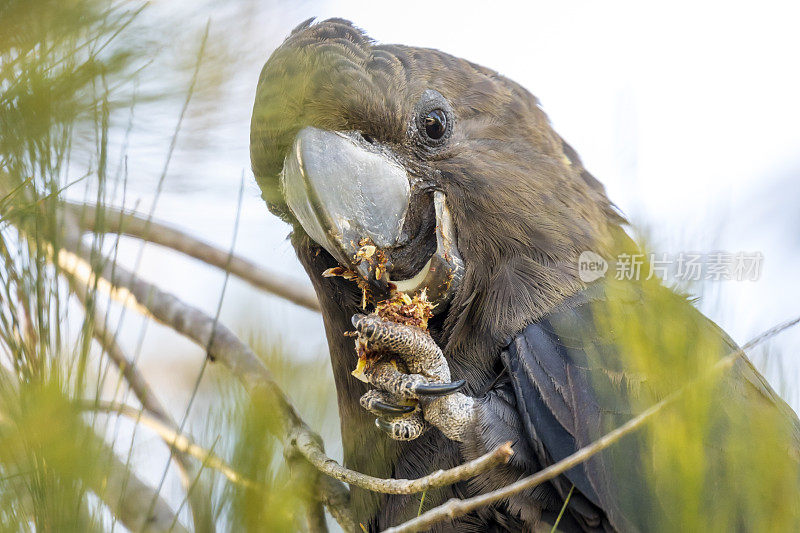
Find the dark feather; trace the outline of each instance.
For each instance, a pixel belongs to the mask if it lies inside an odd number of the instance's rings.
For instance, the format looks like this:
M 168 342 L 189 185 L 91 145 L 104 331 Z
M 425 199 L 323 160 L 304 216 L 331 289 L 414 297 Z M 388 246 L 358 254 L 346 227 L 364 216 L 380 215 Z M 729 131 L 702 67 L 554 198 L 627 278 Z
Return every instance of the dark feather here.
M 625 372 L 635 362 L 625 357 L 625 340 L 604 327 L 598 315 L 606 312 L 611 299 L 621 300 L 632 321 L 645 320 L 657 314 L 661 305 L 672 312 L 662 320 L 679 324 L 687 336 L 689 346 L 707 346 L 714 340 L 719 358 L 729 355 L 737 348 L 729 337 L 682 298 L 655 284 L 645 284 L 634 297 L 636 288 L 632 283 L 627 294 L 610 291 L 601 282 L 567 300 L 558 308 L 524 329 L 501 355 L 513 384 L 517 408 L 529 443 L 544 466 L 557 462 L 621 425 L 663 396 L 660 392 L 643 390 L 651 385 Z M 640 432 L 626 437 L 619 443 L 567 472 L 554 485 L 563 499 L 571 486 L 594 505 L 592 516 L 587 517 L 571 505 L 569 509 L 583 529 L 591 529 L 586 519 L 594 521 L 598 510 L 602 510 L 608 526 L 621 531 L 652 531 L 671 523 L 670 513 L 658 501 L 644 462 L 648 456 L 646 440 Z M 726 433 L 729 422 L 762 415 L 769 410 L 783 411 L 787 427 L 795 427 L 793 445 L 797 447 L 798 419 L 744 357 L 717 385 L 715 391 L 715 428 L 707 444 L 710 469 L 725 468 L 723 460 L 714 448 L 727 439 L 747 437 Z M 652 338 L 652 357 L 669 357 L 669 348 L 659 344 L 664 339 Z M 714 471 L 715 478 L 733 480 L 731 473 Z M 685 357 L 699 356 L 690 352 Z

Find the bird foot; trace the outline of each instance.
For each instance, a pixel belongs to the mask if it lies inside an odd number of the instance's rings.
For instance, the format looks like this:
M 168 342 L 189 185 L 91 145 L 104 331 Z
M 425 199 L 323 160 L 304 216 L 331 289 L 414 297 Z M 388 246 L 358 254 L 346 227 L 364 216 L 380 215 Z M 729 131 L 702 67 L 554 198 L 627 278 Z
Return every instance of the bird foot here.
M 363 378 L 378 389 L 368 391 L 360 400 L 361 406 L 377 416 L 376 425 L 396 440 L 412 440 L 418 437 L 431 425 L 438 428 L 450 439 L 461 441 L 473 417 L 473 398 L 457 391 L 465 385 L 464 380 L 451 381 L 449 366 L 440 348 L 426 331 L 416 326 L 401 324 L 383 319 L 376 314 L 364 315 L 355 315 L 352 320 L 357 332 L 357 346 L 370 354 L 378 354 L 376 360 L 364 369 Z

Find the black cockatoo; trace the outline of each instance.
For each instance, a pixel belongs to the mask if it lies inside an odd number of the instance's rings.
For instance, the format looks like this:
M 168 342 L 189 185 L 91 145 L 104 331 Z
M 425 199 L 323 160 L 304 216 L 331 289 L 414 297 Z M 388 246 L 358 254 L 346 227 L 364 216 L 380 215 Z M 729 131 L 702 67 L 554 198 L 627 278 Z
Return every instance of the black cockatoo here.
M 345 461 L 347 467 L 378 477 L 414 478 L 470 460 L 509 440 L 515 452 L 509 464 L 425 496 L 427 506 L 496 489 L 558 461 L 626 421 L 735 348 L 735 344 L 684 298 L 653 280 L 612 282 L 609 276 L 587 281 L 580 275 L 579 258 L 584 251 L 605 262 L 638 249 L 622 228 L 626 223 L 597 180 L 585 170 L 574 150 L 553 130 L 537 99 L 521 86 L 491 70 L 433 49 L 377 44 L 347 20 L 300 24 L 266 62 L 259 79 L 251 129 L 251 165 L 270 210 L 294 226 L 291 240 L 320 300 L 338 396 Z M 676 500 L 669 452 L 658 451 L 658 430 L 640 431 L 550 482 L 437 527 L 456 531 L 521 531 L 549 527 L 564 507 L 558 528 L 567 531 L 645 531 L 681 528 L 680 498 Z M 747 448 L 751 421 L 775 421 L 769 449 L 783 450 L 791 468 L 796 468 L 798 419 L 744 357 L 707 389 L 705 428 L 687 436 L 686 450 L 703 450 L 697 463 L 702 507 L 723 499 L 736 501 L 752 470 L 726 464 L 725 452 L 734 442 Z M 353 319 L 362 340 L 382 335 L 384 323 L 361 316 L 364 286 L 375 301 L 392 290 L 426 295 L 435 306 L 428 324 L 433 351 L 398 350 L 415 372 L 368 376 L 366 384 L 351 375 L 356 359 L 351 332 Z M 381 495 L 353 487 L 352 504 L 358 522 L 373 532 L 417 515 L 419 496 Z M 747 505 L 765 506 L 777 496 L 750 490 L 746 501 L 727 523 L 734 528 L 748 528 Z M 334 266 L 354 271 L 362 283 L 321 275 Z M 364 242 L 385 258 L 381 265 L 357 259 Z

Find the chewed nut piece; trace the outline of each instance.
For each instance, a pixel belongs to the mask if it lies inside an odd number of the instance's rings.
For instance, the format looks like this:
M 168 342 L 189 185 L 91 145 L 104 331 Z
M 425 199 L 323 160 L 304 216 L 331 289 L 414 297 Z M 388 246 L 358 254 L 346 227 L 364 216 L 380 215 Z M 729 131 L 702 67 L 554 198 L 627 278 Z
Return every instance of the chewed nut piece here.
M 365 374 L 365 371 L 367 367 L 367 362 L 365 357 L 359 357 L 356 367 L 351 373 L 355 378 L 365 383 L 369 382 Z
M 372 245 L 365 245 L 358 250 L 356 254 L 356 260 L 370 260 L 377 250 L 376 246 Z
M 412 298 L 405 293 L 398 291 L 393 294 L 391 298 L 378 303 L 376 306 L 376 313 L 383 319 L 389 321 L 411 326 L 415 326 L 427 331 L 428 319 L 433 316 L 433 305 L 428 301 L 426 291 L 424 290 L 418 295 L 416 295 Z

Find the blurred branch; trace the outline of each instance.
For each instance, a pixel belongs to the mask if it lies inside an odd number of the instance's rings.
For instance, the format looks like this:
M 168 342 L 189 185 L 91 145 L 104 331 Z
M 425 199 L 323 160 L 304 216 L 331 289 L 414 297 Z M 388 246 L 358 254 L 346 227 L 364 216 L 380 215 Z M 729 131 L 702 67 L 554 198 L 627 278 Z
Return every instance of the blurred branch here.
M 134 213 L 104 206 L 101 223 L 95 205 L 65 202 L 66 208 L 73 213 L 83 230 L 101 233 L 117 233 L 137 238 L 175 250 L 213 266 L 226 270 L 256 287 L 306 308 L 316 311 L 320 310 L 316 295 L 310 288 L 298 281 L 276 272 L 268 271 L 252 262 L 202 241 L 186 233 Z
M 86 447 L 106 459 L 104 475 L 99 478 L 91 475 L 84 479 L 88 488 L 110 509 L 114 517 L 122 523 L 128 530 L 152 533 L 169 532 L 188 533 L 187 529 L 182 526 L 169 506 L 156 491 L 133 474 L 125 463 L 118 458 L 111 447 L 91 429 L 86 428 L 85 435 L 91 435 L 91 443 Z M 11 371 L 0 365 L 0 373 L 5 383 L 15 384 L 16 380 Z M 2 413 L 4 406 L 0 406 L 0 426 L 14 423 Z M 30 490 L 30 487 L 24 486 L 24 490 Z
M 63 271 L 85 284 L 93 285 L 95 275 L 108 283 L 114 297 L 144 310 L 154 319 L 170 327 L 205 349 L 210 360 L 224 365 L 240 380 L 252 398 L 263 398 L 273 406 L 280 422 L 280 434 L 276 436 L 284 441 L 284 446 L 294 447 L 297 435 L 302 436 L 304 442 L 315 443 L 319 453 L 325 455 L 321 439 L 311 431 L 298 414 L 263 363 L 248 346 L 244 343 L 229 329 L 200 310 L 185 303 L 176 297 L 141 279 L 121 266 L 111 263 L 97 264 L 83 246 L 68 222 L 62 242 L 63 247 L 58 253 L 57 261 Z M 349 492 L 344 485 L 328 485 L 329 490 L 333 488 L 339 493 L 330 501 L 340 501 Z M 348 512 L 341 508 L 336 514 L 343 515 Z M 97 286 L 103 288 L 98 279 Z
M 327 532 L 327 525 L 323 505 L 310 505 L 306 512 L 306 531 L 313 532 Z
M 73 276 L 67 275 L 68 281 L 71 289 L 83 306 L 86 314 L 92 320 L 92 334 L 109 358 L 121 373 L 145 411 L 149 413 L 163 426 L 170 429 L 176 436 L 180 431 L 178 425 L 161 404 L 144 378 L 126 356 L 117 342 L 114 334 L 107 329 L 100 313 L 90 311 L 88 299 L 93 287 L 83 283 Z M 200 469 L 196 468 L 186 453 L 191 453 L 165 438 L 166 444 L 178 451 L 175 455 L 190 505 L 195 531 L 207 531 L 211 533 L 216 530 L 211 514 L 211 503 L 207 497 L 210 492 L 200 477 Z M 144 416 L 137 410 L 139 417 Z
M 510 442 L 506 442 L 493 450 L 473 460 L 447 470 L 439 470 L 420 478 L 414 479 L 384 479 L 366 475 L 343 467 L 335 461 L 321 453 L 311 444 L 306 442 L 303 437 L 298 435 L 297 440 L 298 449 L 317 469 L 331 477 L 352 485 L 376 492 L 391 494 L 413 494 L 463 481 L 497 466 L 506 463 L 513 454 Z
M 732 367 L 740 357 L 745 356 L 745 351 L 800 323 L 800 316 L 776 326 L 757 336 L 739 349 L 734 351 L 714 364 L 707 372 L 696 380 L 679 389 L 619 427 L 560 461 L 532 475 L 499 489 L 467 499 L 451 499 L 445 503 L 428 511 L 421 515 L 398 526 L 387 529 L 385 533 L 409 533 L 427 530 L 440 521 L 453 519 L 490 504 L 497 502 L 520 492 L 537 486 L 584 462 L 594 455 L 615 443 L 628 434 L 640 428 L 658 413 L 676 401 L 687 391 L 717 374 Z
M 109 451 L 110 458 L 107 473 L 103 481 L 102 486 L 93 488 L 96 493 L 112 511 L 114 515 L 129 531 L 188 533 L 188 530 L 178 522 L 171 509 L 155 490 L 143 482 L 130 471 L 126 464 L 117 457 L 113 452 Z
M 193 442 L 191 438 L 157 417 L 148 414 L 132 406 L 121 403 L 111 402 L 97 402 L 91 401 L 82 403 L 83 409 L 112 414 L 116 414 L 124 416 L 151 429 L 168 445 L 201 461 L 203 465 L 218 471 L 233 483 L 247 487 L 253 487 L 258 484 L 237 472 L 218 456 Z
M 327 476 L 320 476 L 316 487 L 318 492 L 317 496 L 321 503 L 325 506 L 336 521 L 345 532 L 353 532 L 358 530 L 352 513 L 350 507 L 350 497 L 349 490 L 337 480 Z

